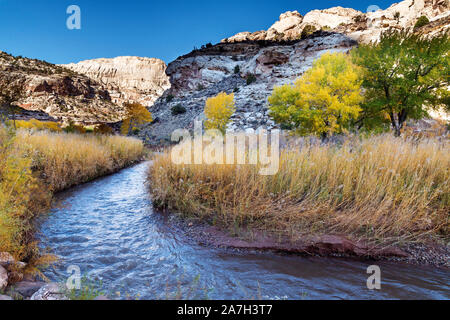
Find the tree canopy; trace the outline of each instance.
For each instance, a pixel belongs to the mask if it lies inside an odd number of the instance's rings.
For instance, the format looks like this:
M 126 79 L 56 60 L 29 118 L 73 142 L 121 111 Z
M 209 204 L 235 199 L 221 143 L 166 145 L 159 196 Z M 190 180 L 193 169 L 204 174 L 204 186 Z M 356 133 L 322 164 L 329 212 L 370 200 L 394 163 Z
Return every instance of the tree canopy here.
M 213 97 L 207 99 L 204 112 L 207 119 L 205 123 L 205 129 L 216 129 L 224 133 L 225 133 L 227 125 L 229 122 L 231 117 L 235 111 L 234 93 L 228 94 L 221 92 L 217 96 Z
M 346 132 L 352 121 L 357 119 L 361 111 L 360 105 L 362 101 L 360 71 L 351 61 L 348 55 L 341 53 L 325 53 L 322 57 L 315 61 L 312 68 L 307 71 L 301 78 L 297 79 L 294 85 L 286 85 L 275 88 L 271 97 L 269 96 L 270 112 L 275 121 L 285 127 L 295 129 L 297 133 L 303 135 L 314 134 L 325 138 L 330 134 Z
M 122 134 L 127 135 L 133 130 L 137 129 L 137 127 L 146 123 L 153 121 L 151 113 L 147 109 L 146 107 L 138 103 L 127 103 L 123 106 L 125 106 L 127 114 L 126 118 L 123 121 L 121 129 Z
M 353 62 L 364 69 L 363 84 L 365 91 L 365 100 L 362 106 L 363 111 L 359 122 L 360 126 L 364 125 L 369 128 L 388 122 L 394 130 L 396 135 L 400 135 L 407 118 L 420 119 L 428 116 L 427 108 L 437 109 L 444 105 L 449 109 L 448 99 L 449 95 L 448 87 L 450 74 L 449 69 L 449 58 L 450 45 L 448 33 L 430 37 L 406 31 L 390 30 L 382 34 L 379 43 L 363 44 L 352 50 Z

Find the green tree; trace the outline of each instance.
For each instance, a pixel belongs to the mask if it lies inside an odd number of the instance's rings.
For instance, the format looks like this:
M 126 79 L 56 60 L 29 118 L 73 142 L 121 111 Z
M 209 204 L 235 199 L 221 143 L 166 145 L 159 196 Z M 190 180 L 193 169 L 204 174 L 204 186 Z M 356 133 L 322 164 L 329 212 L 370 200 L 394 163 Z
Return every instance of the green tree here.
M 427 108 L 438 109 L 446 100 L 448 109 L 448 103 L 449 67 L 449 58 L 450 43 L 447 33 L 431 38 L 405 31 L 400 31 L 389 30 L 381 35 L 379 43 L 363 44 L 351 51 L 354 63 L 362 67 L 364 71 L 363 84 L 365 91 L 365 101 L 362 105 L 363 111 L 359 122 L 360 126 L 365 125 L 369 128 L 388 122 L 392 127 L 396 135 L 400 135 L 407 118 L 418 119 L 428 116 Z
M 287 128 L 292 128 L 302 135 L 314 134 L 326 139 L 330 134 L 346 132 L 353 120 L 357 119 L 361 110 L 359 105 L 362 101 L 360 73 L 359 68 L 353 65 L 349 57 L 343 53 L 327 53 L 313 63 L 313 67 L 306 72 L 301 78 L 297 79 L 294 85 L 286 85 L 275 88 L 271 97 L 269 97 L 270 113 L 276 122 Z

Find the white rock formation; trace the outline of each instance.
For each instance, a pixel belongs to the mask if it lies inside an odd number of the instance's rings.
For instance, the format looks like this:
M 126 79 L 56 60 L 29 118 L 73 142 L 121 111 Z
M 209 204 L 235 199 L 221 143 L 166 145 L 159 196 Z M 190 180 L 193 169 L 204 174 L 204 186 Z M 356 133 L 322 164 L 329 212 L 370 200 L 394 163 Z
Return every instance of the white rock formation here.
M 126 56 L 110 59 L 105 58 L 82 61 L 78 63 L 65 65 L 64 66 L 76 72 L 86 75 L 104 85 L 109 92 L 113 102 L 121 104 L 125 102 L 138 102 L 146 106 L 151 106 L 158 97 L 162 95 L 164 91 L 170 88 L 169 80 L 165 73 L 166 69 L 166 64 L 161 60 L 153 58 L 133 57 Z
M 255 33 L 247 32 L 242 32 L 229 38 L 222 40 L 222 42 L 227 43 L 254 40 L 294 40 L 299 38 L 304 28 L 309 25 L 317 28 L 315 29 L 328 29 L 343 33 L 354 39 L 363 42 L 370 42 L 378 39 L 382 31 L 391 28 L 412 28 L 415 24 L 420 16 L 426 16 L 431 22 L 450 16 L 450 7 L 449 0 L 406 0 L 401 2 L 394 4 L 385 10 L 380 10 L 373 12 L 364 13 L 350 8 L 336 7 L 323 10 L 314 10 L 308 13 L 303 17 L 296 11 L 289 11 L 281 15 L 279 20 L 271 27 L 266 31 L 259 31 Z M 444 28 L 447 29 L 449 25 L 444 23 Z M 440 27 L 436 32 L 443 31 Z
M 340 7 L 333 7 L 333 8 L 322 10 L 313 10 L 306 14 L 304 18 L 302 27 L 308 25 L 312 25 L 317 27 L 318 29 L 327 27 L 333 29 L 337 27 L 342 24 L 346 24 L 353 23 L 355 18 L 358 16 L 363 15 L 363 13 L 359 11 L 353 9 Z

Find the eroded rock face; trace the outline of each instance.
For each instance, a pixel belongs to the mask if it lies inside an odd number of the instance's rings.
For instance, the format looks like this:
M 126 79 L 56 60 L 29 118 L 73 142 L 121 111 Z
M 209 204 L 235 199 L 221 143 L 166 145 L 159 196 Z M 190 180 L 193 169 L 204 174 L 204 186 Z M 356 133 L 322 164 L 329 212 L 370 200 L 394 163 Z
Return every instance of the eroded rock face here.
M 14 57 L 0 51 L 0 89 L 16 99 L 13 103 L 28 111 L 44 112 L 51 117 L 63 122 L 71 121 L 88 124 L 93 123 L 113 123 L 122 120 L 125 114 L 123 107 L 112 102 L 109 93 L 105 87 L 83 75 L 77 74 L 67 69 L 42 61 L 18 57 Z
M 159 145 L 169 142 L 174 130 L 182 128 L 192 129 L 194 119 L 203 117 L 203 112 L 206 99 L 221 92 L 234 93 L 236 105 L 236 112 L 232 117 L 229 129 L 256 129 L 263 125 L 270 130 L 276 127 L 274 123 L 269 117 L 267 99 L 275 86 L 291 83 L 311 67 L 314 61 L 326 52 L 346 52 L 357 43 L 345 35 L 336 33 L 325 32 L 304 40 L 287 43 L 268 42 L 236 43 L 219 44 L 210 48 L 196 51 L 180 58 L 169 64 L 167 70 L 172 86 L 170 90 L 157 101 L 151 109 L 155 122 L 142 130 L 140 134 L 150 144 Z M 172 115 L 171 109 L 179 104 L 186 109 L 186 113 L 179 115 Z M 249 74 L 256 76 L 256 81 L 248 84 L 246 79 Z M 173 95 L 174 99 L 167 99 L 169 94 Z
M 162 95 L 164 91 L 171 87 L 166 72 L 166 64 L 161 60 L 152 58 L 130 57 L 124 56 L 111 59 L 99 59 L 83 61 L 78 63 L 65 65 L 64 66 L 74 71 L 85 75 L 97 81 L 106 87 L 111 97 L 113 102 L 120 104 L 127 102 L 138 102 L 146 106 L 151 106 L 158 97 Z

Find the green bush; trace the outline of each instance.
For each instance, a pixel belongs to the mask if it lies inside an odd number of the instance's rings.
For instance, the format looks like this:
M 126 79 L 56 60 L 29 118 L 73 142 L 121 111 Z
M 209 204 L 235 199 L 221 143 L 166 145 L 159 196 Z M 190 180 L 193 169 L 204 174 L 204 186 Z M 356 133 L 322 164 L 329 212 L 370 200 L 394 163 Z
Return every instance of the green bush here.
M 173 107 L 172 107 L 171 111 L 173 116 L 174 116 L 186 113 L 187 110 L 184 107 L 179 104 L 177 105 Z
M 174 99 L 174 95 L 170 94 L 166 97 L 166 102 L 170 102 Z
M 237 64 L 234 69 L 234 73 L 237 74 L 241 73 L 240 72 L 240 68 Z
M 248 74 L 247 77 L 246 81 L 247 85 L 249 85 L 255 82 L 256 80 L 256 76 L 253 74 Z
M 306 25 L 302 31 L 301 35 L 301 39 L 303 39 L 311 35 L 312 34 L 316 31 L 317 31 L 316 27 L 312 25 Z
M 428 18 L 425 16 L 421 16 L 417 21 L 414 27 L 414 29 L 417 29 L 422 27 L 426 25 L 430 22 Z

